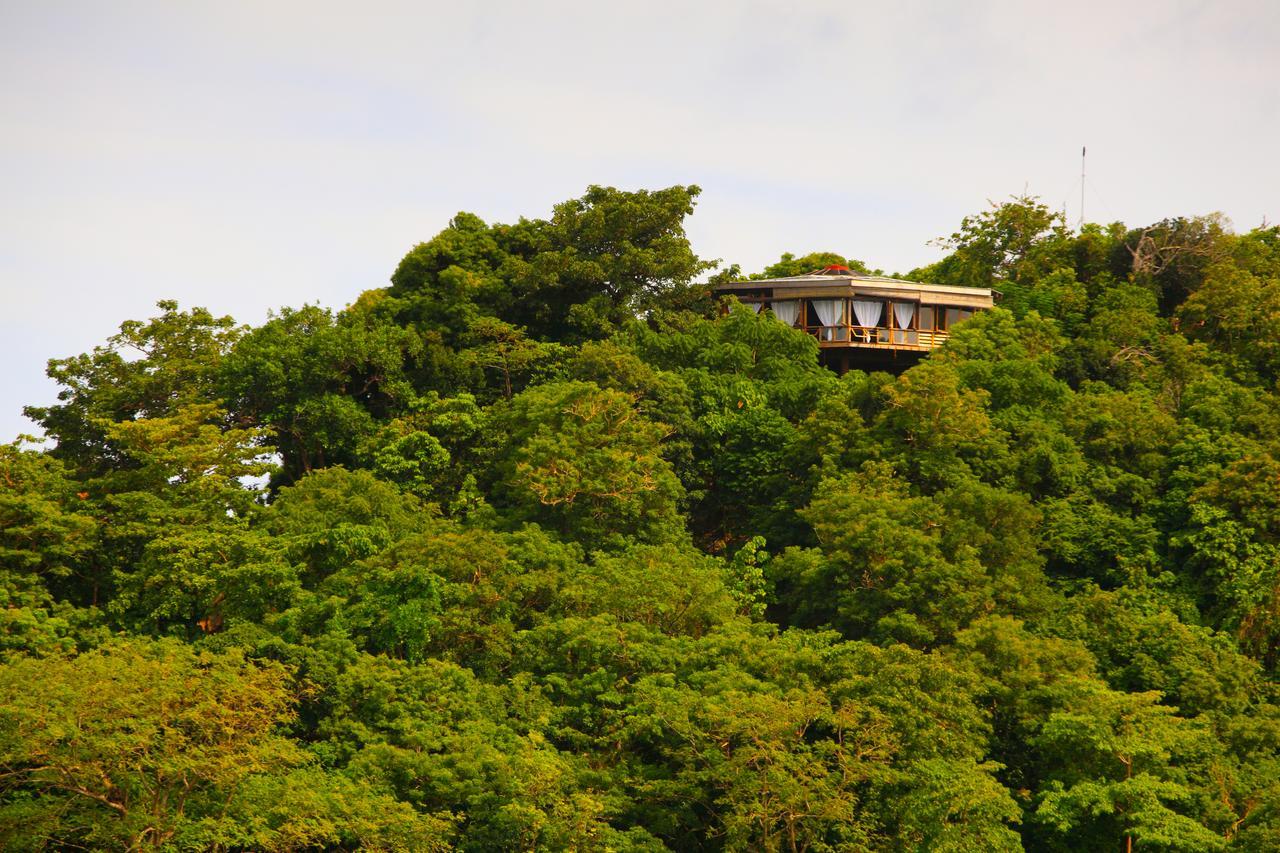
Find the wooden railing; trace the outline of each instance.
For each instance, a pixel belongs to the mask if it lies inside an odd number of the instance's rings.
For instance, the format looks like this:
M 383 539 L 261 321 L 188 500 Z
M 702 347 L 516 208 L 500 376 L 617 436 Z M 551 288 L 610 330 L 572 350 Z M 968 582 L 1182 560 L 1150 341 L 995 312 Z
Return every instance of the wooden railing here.
M 942 345 L 948 337 L 947 331 L 900 329 L 879 326 L 871 327 L 848 324 L 831 326 L 805 326 L 804 330 L 818 339 L 821 346 L 881 347 L 895 349 L 932 349 Z

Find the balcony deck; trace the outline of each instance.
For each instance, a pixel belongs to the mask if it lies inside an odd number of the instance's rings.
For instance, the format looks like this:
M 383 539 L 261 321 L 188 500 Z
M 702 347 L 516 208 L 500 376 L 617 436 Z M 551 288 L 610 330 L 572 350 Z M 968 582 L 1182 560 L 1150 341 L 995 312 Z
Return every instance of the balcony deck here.
M 820 348 L 847 348 L 890 349 L 927 352 L 942 345 L 949 336 L 949 332 L 933 330 L 902 329 L 885 326 L 863 326 L 846 324 L 834 326 L 805 326 L 804 330 L 818 339 Z
M 884 277 L 851 274 L 844 268 L 835 267 L 803 276 L 726 283 L 715 288 L 717 293 L 733 296 L 756 311 L 770 310 L 776 317 L 816 337 L 828 363 L 859 367 L 865 361 L 894 360 L 896 353 L 911 354 L 910 362 L 945 343 L 952 327 L 978 311 L 992 308 L 997 293 L 990 289 L 928 284 Z

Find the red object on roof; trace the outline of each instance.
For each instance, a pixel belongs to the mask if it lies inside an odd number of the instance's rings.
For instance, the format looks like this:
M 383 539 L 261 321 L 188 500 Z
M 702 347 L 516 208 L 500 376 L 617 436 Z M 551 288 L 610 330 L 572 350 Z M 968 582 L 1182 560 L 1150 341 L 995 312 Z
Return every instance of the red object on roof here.
M 850 272 L 850 268 L 847 266 L 839 264 L 833 264 L 826 267 L 821 271 L 825 274 L 841 274 Z

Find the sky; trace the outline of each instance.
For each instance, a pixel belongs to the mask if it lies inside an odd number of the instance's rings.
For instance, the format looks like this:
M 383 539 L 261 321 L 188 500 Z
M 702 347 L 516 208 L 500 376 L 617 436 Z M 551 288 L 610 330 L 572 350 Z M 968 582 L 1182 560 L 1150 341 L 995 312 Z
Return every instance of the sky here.
M 635 189 L 695 183 L 704 190 L 687 230 L 698 254 L 756 271 L 785 252 L 835 251 L 902 273 L 941 256 L 930 242 L 991 203 L 1026 191 L 1080 219 L 1080 147 L 1088 146 L 1084 217 L 1141 226 L 1168 216 L 1224 212 L 1241 231 L 1280 220 L 1280 7 L 1278 2 L 818 2 L 369 2 L 340 6 L 317 2 L 0 2 L 0 442 L 35 429 L 20 408 L 55 401 L 57 387 L 43 375 L 46 360 L 90 351 L 128 319 L 154 316 L 156 300 L 173 299 L 257 324 L 274 308 L 314 302 L 340 309 L 366 289 L 384 286 L 400 258 L 463 209 L 492 222 L 543 216 L 593 183 Z

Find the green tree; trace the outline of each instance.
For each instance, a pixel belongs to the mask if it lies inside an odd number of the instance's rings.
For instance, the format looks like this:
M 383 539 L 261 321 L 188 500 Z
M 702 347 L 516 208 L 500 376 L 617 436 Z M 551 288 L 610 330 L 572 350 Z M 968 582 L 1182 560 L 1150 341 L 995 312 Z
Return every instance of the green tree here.
M 1036 198 L 1023 195 L 998 204 L 992 201 L 988 210 L 963 219 L 959 229 L 949 237 L 940 238 L 934 243 L 952 252 L 945 259 L 931 267 L 913 272 L 910 277 L 947 284 L 978 287 L 989 287 L 1001 281 L 1027 282 L 1067 265 L 1071 245 L 1061 214 L 1053 212 Z
M 974 484 L 948 492 L 941 501 L 917 496 L 884 465 L 869 463 L 860 472 L 822 483 L 813 504 L 801 514 L 814 526 L 820 545 L 816 550 L 790 550 L 774 561 L 772 570 L 788 610 L 799 625 L 833 627 L 852 637 L 870 637 L 925 646 L 947 641 L 970 621 L 993 610 L 1024 615 L 1043 607 L 1045 592 L 1034 542 L 1025 528 L 1035 525 L 1035 513 L 1023 500 Z
M 264 849 L 296 849 L 324 843 L 358 843 L 402 849 L 440 848 L 449 824 L 442 818 L 421 816 L 366 787 L 315 772 L 305 778 L 305 790 L 288 774 L 308 764 L 300 746 L 278 732 L 292 717 L 288 672 L 276 664 L 247 662 L 241 654 L 201 654 L 176 642 L 121 641 L 74 658 L 16 659 L 0 668 L 0 830 L 9 849 L 39 849 L 85 844 L 102 848 L 157 849 L 175 846 L 221 847 L 248 844 Z M 291 810 L 277 809 L 272 800 L 283 788 L 290 793 Z
M 992 426 L 987 410 L 991 395 L 985 390 L 964 388 L 958 370 L 944 362 L 929 359 L 910 369 L 884 390 L 884 407 L 874 426 L 879 439 L 893 448 L 885 453 L 912 481 L 935 489 L 960 481 L 979 468 L 1003 457 L 1006 452 L 1004 435 Z
M 362 470 L 349 471 L 339 466 L 310 473 L 292 486 L 281 489 L 273 503 L 263 514 L 262 525 L 284 549 L 290 560 L 301 565 L 300 580 L 309 588 L 355 562 L 378 553 L 398 540 L 425 529 L 431 517 L 421 502 Z
M 837 707 L 819 690 L 728 691 L 707 699 L 685 690 L 664 690 L 652 686 L 642 692 L 636 711 L 659 720 L 671 737 L 670 756 L 680 768 L 673 785 L 701 791 L 722 830 L 726 850 L 801 851 L 816 849 L 868 849 L 878 827 L 863 801 L 869 782 L 890 776 L 889 763 L 897 748 L 888 724 L 871 709 L 852 703 Z
M 1207 267 L 1231 254 L 1235 241 L 1225 217 L 1217 213 L 1204 216 L 1167 218 L 1140 229 L 1131 229 L 1124 236 L 1122 244 L 1128 265 L 1127 271 L 1131 280 L 1148 287 L 1159 297 L 1163 312 L 1168 315 L 1197 287 Z
M 99 520 L 84 509 L 88 493 L 68 474 L 65 464 L 49 454 L 24 447 L 22 439 L 0 447 L 0 576 L 9 599 L 0 620 L 9 622 L 6 633 L 22 631 L 41 620 L 39 601 L 50 603 L 50 590 L 73 599 L 92 576 L 92 554 L 99 541 Z M 85 604 L 97 604 L 91 595 Z
M 261 447 L 261 431 L 225 428 L 225 413 L 212 404 L 192 404 L 167 417 L 141 419 L 113 424 L 106 432 L 126 464 L 90 482 L 89 491 L 108 518 L 98 559 L 109 574 L 112 593 L 106 609 L 129 626 L 144 632 L 194 634 L 198 627 L 216 631 L 225 615 L 253 620 L 286 605 L 298 581 L 273 544 L 251 529 L 261 491 L 251 484 L 275 468 Z
M 1127 844 L 1167 850 L 1198 851 L 1223 849 L 1224 839 L 1198 819 L 1195 766 L 1212 747 L 1203 726 L 1176 716 L 1176 709 L 1158 705 L 1158 693 L 1120 693 L 1090 686 L 1063 709 L 1050 715 L 1033 742 L 1043 761 L 1052 765 L 1036 811 L 1036 819 L 1060 836 L 1060 849 L 1078 849 L 1081 843 L 1097 848 Z
M 451 517 L 487 519 L 491 512 L 477 485 L 477 474 L 490 459 L 500 440 L 489 424 L 490 411 L 481 408 L 471 393 L 443 398 L 432 392 L 410 402 L 405 413 L 383 424 L 359 444 L 358 457 L 360 466 L 371 470 L 379 477 L 432 504 Z
M 882 274 L 880 270 L 872 271 L 862 261 L 832 252 L 813 252 L 797 257 L 791 253 L 783 253 L 779 261 L 766 267 L 761 273 L 751 275 L 751 279 L 767 279 L 799 276 L 815 272 L 832 265 L 847 266 L 853 274 L 863 275 Z
M 359 443 L 375 429 L 375 419 L 399 412 L 413 396 L 412 374 L 418 362 L 425 357 L 425 345 L 419 333 L 391 322 L 372 300 L 363 300 L 337 315 L 316 306 L 284 310 L 242 338 L 219 369 L 220 389 L 227 406 L 242 423 L 269 430 L 270 442 L 283 457 L 276 484 L 287 485 L 313 469 L 336 464 L 354 464 Z
M 391 296 L 403 302 L 402 317 L 440 330 L 447 340 L 470 328 L 480 315 L 525 329 L 535 341 L 578 341 L 603 338 L 639 312 L 684 303 L 696 277 L 714 265 L 699 260 L 691 250 L 683 224 L 701 190 L 694 186 L 631 192 L 592 185 L 583 197 L 556 205 L 550 220 L 521 220 L 514 225 L 488 225 L 472 214 L 460 213 L 440 235 L 414 248 L 401 262 L 392 278 Z
M 27 407 L 25 411 L 56 443 L 50 454 L 67 461 L 72 471 L 80 474 L 101 473 L 115 462 L 114 448 L 105 432 L 109 424 L 141 418 L 169 417 L 185 405 L 213 403 L 218 400 L 217 379 L 221 362 L 245 330 L 228 317 L 215 318 L 203 307 L 181 312 L 174 300 L 156 303 L 163 313 L 148 321 L 127 320 L 107 343 L 87 354 L 49 361 L 48 376 L 60 385 L 59 403 L 48 407 Z
M 500 482 L 498 498 L 518 519 L 541 523 L 565 536 L 595 547 L 619 536 L 655 542 L 679 536 L 682 527 L 676 508 L 681 496 L 680 484 L 662 453 L 661 443 L 667 434 L 667 427 L 642 417 L 632 396 L 581 382 L 540 385 L 517 396 L 496 423 L 510 438 L 499 454 L 493 472 Z

